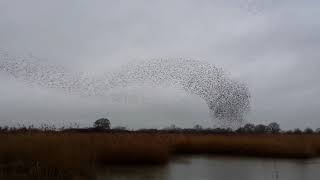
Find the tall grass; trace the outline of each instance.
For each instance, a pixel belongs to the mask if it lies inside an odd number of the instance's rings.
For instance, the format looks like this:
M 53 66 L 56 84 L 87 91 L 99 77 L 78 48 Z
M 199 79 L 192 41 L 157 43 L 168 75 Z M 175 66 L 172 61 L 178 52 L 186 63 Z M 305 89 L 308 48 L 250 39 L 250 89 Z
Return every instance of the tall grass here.
M 87 178 L 92 176 L 91 172 L 98 167 L 113 164 L 126 164 L 130 163 L 135 164 L 162 164 L 168 162 L 172 154 L 190 153 L 189 154 L 211 153 L 233 155 L 240 155 L 270 157 L 297 158 L 305 158 L 314 157 L 320 155 L 320 135 L 243 135 L 230 135 L 176 134 L 150 133 L 80 133 L 38 132 L 36 133 L 8 133 L 0 134 L 0 177 L 9 176 L 22 177 L 32 179 L 76 179 Z

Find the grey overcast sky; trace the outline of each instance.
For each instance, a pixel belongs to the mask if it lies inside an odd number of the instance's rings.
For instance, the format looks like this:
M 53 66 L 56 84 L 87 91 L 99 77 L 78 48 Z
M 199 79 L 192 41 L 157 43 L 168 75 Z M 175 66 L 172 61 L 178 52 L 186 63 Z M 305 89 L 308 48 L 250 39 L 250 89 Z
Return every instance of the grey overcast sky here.
M 50 63 L 65 66 L 71 70 L 103 74 L 117 67 L 133 60 L 167 57 L 172 58 L 188 58 L 206 61 L 223 68 L 233 77 L 248 84 L 252 98 L 252 107 L 246 121 L 257 123 L 279 122 L 283 128 L 310 127 L 320 127 L 320 85 L 319 81 L 320 53 L 320 1 L 312 0 L 220 0 L 196 1 L 188 0 L 136 1 L 60 0 L 51 1 L 35 0 L 22 1 L 14 0 L 0 0 L 0 50 L 8 52 L 12 56 L 27 56 L 32 55 Z M 56 90 L 32 86 L 16 80 L 4 73 L 0 73 L 0 125 L 34 124 L 45 123 L 60 125 L 67 125 L 71 123 L 78 123 L 82 126 L 88 126 L 97 118 L 106 116 L 110 118 L 113 125 L 127 126 L 131 128 L 162 127 L 174 124 L 184 127 L 190 127 L 196 124 L 215 126 L 208 116 L 208 109 L 204 101 L 197 97 L 173 88 L 151 88 L 135 87 L 122 89 L 112 94 L 113 101 L 106 97 L 85 97 Z

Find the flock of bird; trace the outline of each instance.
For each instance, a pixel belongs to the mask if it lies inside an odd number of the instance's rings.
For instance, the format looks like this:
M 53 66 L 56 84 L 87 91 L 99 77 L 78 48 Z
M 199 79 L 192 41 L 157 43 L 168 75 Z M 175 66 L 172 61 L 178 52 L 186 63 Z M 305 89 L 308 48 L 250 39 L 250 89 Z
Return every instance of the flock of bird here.
M 221 68 L 217 68 L 212 64 L 200 61 L 187 59 L 155 59 L 131 63 L 123 66 L 118 69 L 98 77 L 93 77 L 83 73 L 73 73 L 69 72 L 63 67 L 51 64 L 35 57 L 20 58 L 12 57 L 5 53 L 0 53 L 0 72 L 6 73 L 23 82 L 35 84 L 48 88 L 53 88 L 62 89 L 71 93 L 78 93 L 93 96 L 104 96 L 110 89 L 128 87 L 134 85 L 171 86 L 181 88 L 187 92 L 194 94 L 202 98 L 208 106 L 212 118 L 218 121 L 220 126 L 234 126 L 242 123 L 245 115 L 250 110 L 250 94 L 247 86 L 244 84 L 228 77 Z

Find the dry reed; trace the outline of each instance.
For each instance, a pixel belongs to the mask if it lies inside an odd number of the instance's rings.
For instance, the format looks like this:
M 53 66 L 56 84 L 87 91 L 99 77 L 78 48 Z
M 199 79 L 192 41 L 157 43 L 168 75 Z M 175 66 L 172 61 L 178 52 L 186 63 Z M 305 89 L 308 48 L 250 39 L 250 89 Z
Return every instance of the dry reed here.
M 100 166 L 111 164 L 126 164 L 130 163 L 135 164 L 162 164 L 168 162 L 171 155 L 185 153 L 195 154 L 210 153 L 232 155 L 260 156 L 265 157 L 298 158 L 308 158 L 320 155 L 320 135 L 285 135 L 281 134 L 273 135 L 220 135 L 186 134 L 142 133 L 12 133 L 0 134 L 0 172 L 2 177 L 15 173 L 17 177 L 25 175 L 31 179 L 68 179 L 92 176 L 90 171 Z

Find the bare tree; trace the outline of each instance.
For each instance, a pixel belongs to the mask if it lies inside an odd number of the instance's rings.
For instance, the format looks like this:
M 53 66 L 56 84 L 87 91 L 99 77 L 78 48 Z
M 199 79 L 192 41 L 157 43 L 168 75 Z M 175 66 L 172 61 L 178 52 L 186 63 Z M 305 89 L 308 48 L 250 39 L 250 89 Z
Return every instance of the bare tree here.
M 279 133 L 281 129 L 280 130 L 280 125 L 278 123 L 274 122 L 273 122 L 269 124 L 268 127 L 271 133 Z

